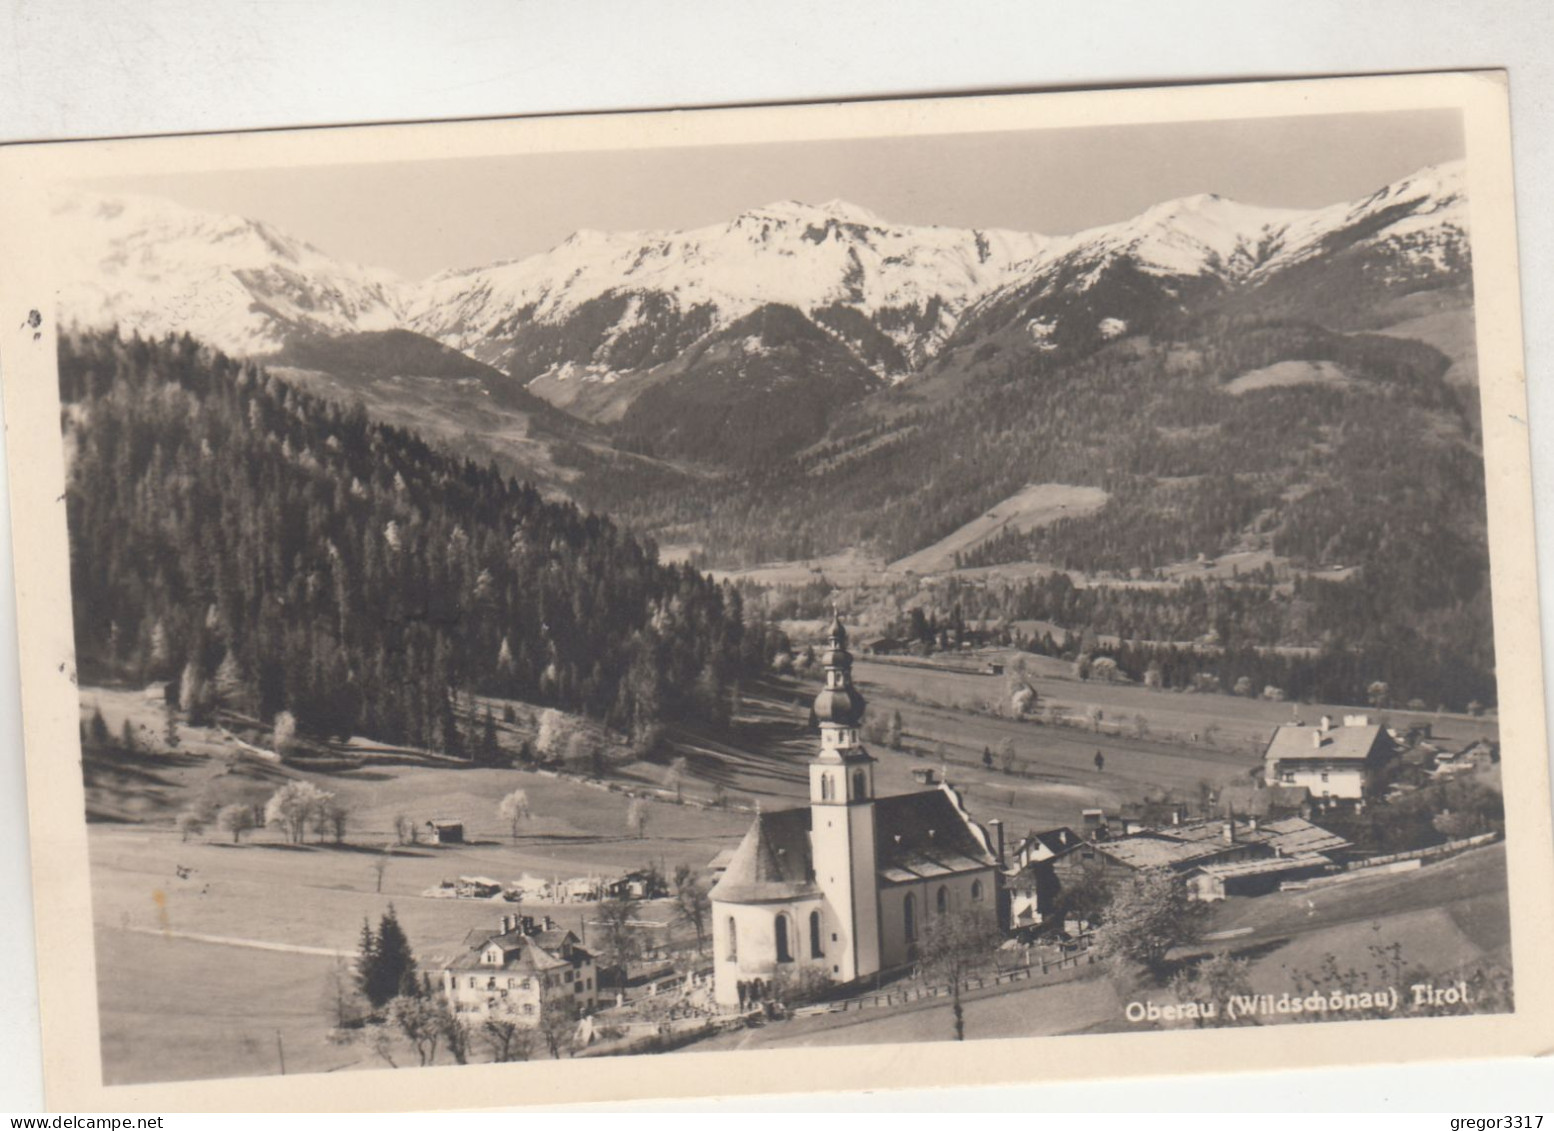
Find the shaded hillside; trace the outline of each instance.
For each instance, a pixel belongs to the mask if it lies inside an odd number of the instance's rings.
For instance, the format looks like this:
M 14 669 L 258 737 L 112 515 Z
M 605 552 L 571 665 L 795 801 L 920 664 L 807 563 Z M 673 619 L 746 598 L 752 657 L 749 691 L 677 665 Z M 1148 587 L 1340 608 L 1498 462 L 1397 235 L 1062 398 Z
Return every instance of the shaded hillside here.
M 833 337 L 790 306 L 766 305 L 701 342 L 666 370 L 630 405 L 616 430 L 621 444 L 631 450 L 733 467 L 755 466 L 809 445 L 840 407 L 858 401 L 879 385 L 878 379 L 850 350 L 839 347 Z

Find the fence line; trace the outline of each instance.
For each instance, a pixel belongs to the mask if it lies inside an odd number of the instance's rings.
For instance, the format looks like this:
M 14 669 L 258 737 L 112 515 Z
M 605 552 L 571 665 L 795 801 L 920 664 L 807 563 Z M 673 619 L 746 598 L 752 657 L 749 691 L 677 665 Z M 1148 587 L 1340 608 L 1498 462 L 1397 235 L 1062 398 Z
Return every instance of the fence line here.
M 950 996 L 952 992 L 949 983 L 887 991 L 832 1002 L 800 1007 L 793 1010 L 794 1016 L 810 1016 L 828 1013 L 841 1013 L 902 1005 L 922 1000 Z M 1088 951 L 1049 961 L 1045 960 L 986 975 L 974 975 L 961 980 L 964 991 L 980 990 L 990 985 L 1006 985 L 1047 975 L 1055 971 L 1093 964 L 1096 960 L 1094 954 Z

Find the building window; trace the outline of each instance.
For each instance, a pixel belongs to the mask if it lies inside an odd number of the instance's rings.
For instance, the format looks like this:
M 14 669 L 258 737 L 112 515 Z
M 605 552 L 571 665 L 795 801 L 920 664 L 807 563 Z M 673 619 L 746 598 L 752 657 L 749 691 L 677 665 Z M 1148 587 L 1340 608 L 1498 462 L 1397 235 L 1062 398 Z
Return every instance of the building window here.
M 905 897 L 903 904 L 903 921 L 905 938 L 909 943 L 916 941 L 917 933 L 915 898 L 913 894 L 909 893 Z
M 737 929 L 734 917 L 730 916 L 727 921 L 727 960 L 736 961 L 738 956 L 737 945 Z
M 790 941 L 788 917 L 784 914 L 777 914 L 774 925 L 776 961 L 780 963 L 793 962 L 792 950 Z
M 973 901 L 981 902 L 983 894 L 983 888 L 980 880 L 974 880 L 971 887 L 971 897 Z
M 941 885 L 938 889 L 936 895 L 936 910 L 938 914 L 943 915 L 947 913 L 948 909 L 948 892 L 946 887 Z
M 833 781 L 830 774 L 823 774 L 821 777 L 821 801 L 831 801 L 834 797 L 834 790 Z
M 469 988 L 473 989 L 477 988 L 477 979 L 472 976 L 469 979 Z
M 1328 770 L 1324 769 L 1321 773 L 1321 778 L 1319 779 L 1323 782 L 1328 782 L 1330 779 L 1330 774 Z
M 532 1003 L 525 1003 L 523 1006 L 523 1013 L 526 1015 L 532 1016 L 534 1012 L 534 1007 Z
M 812 911 L 809 917 L 811 958 L 818 958 L 823 956 L 821 925 L 821 919 L 819 911 Z
M 854 771 L 853 778 L 853 795 L 854 799 L 864 799 L 867 795 L 867 778 L 864 770 L 860 768 Z
M 531 989 L 531 980 L 526 977 L 521 980 L 520 988 L 526 991 Z

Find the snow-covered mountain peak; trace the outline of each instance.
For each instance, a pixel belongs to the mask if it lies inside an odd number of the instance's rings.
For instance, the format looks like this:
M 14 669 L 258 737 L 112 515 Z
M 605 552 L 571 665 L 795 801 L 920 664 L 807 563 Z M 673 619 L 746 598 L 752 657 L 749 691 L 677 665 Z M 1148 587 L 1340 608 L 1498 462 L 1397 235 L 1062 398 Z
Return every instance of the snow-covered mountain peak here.
M 880 330 L 911 356 L 920 356 L 952 328 L 955 312 L 1007 281 L 1046 245 L 1046 237 L 1016 232 L 986 232 L 893 224 L 861 206 L 837 199 L 814 205 L 788 200 L 750 209 L 724 222 L 682 231 L 579 232 L 542 254 L 476 271 L 441 275 L 422 285 L 409 315 L 413 327 L 457 349 L 476 350 L 489 341 L 511 338 L 525 324 L 559 326 L 587 305 L 606 300 L 620 306 L 619 323 L 600 335 L 600 354 L 589 363 L 608 366 L 605 356 L 622 336 L 635 332 L 643 307 L 624 303 L 632 296 L 652 296 L 657 320 L 695 315 L 710 334 L 765 305 L 784 305 L 805 313 L 845 305 L 870 320 L 888 310 L 902 314 Z
M 1246 205 L 1214 193 L 1201 193 L 1159 203 L 1128 220 L 1079 233 L 1068 240 L 1068 254 L 1101 263 L 1126 254 L 1145 272 L 1193 276 L 1208 273 L 1236 275 L 1255 265 L 1270 234 L 1302 214 L 1297 211 Z
M 60 194 L 52 209 L 61 282 L 61 317 L 88 325 L 111 324 L 150 335 L 188 331 L 229 352 L 260 355 L 280 349 L 290 333 L 303 330 L 331 334 L 397 327 L 403 314 L 402 284 L 391 272 L 346 264 L 266 223 L 184 206 L 156 197 L 102 194 L 79 189 Z
M 1463 199 L 1466 194 L 1466 163 L 1461 159 L 1425 167 L 1379 190 L 1375 198 L 1396 201 L 1416 200 L 1432 202 L 1438 207 L 1449 205 Z
M 859 227 L 891 230 L 899 228 L 868 209 L 838 198 L 816 204 L 811 204 L 795 200 L 783 200 L 743 212 L 734 222 L 749 221 L 755 222 L 768 221 L 809 225 L 834 221 Z

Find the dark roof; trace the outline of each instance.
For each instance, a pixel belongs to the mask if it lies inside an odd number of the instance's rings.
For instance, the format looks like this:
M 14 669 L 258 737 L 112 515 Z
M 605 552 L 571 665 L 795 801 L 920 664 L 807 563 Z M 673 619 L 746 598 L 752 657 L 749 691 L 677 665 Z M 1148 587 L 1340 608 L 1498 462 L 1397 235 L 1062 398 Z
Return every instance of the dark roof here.
M 876 801 L 876 865 L 882 879 L 899 882 L 990 867 L 996 863 L 980 829 L 975 826 L 950 788 L 942 788 L 881 798 Z
M 1328 852 L 1352 847 L 1347 840 L 1300 817 L 1258 823 L 1256 828 L 1247 820 L 1236 820 L 1235 825 L 1235 838 L 1233 842 L 1224 840 L 1225 821 L 1213 820 L 1162 829 L 1148 835 L 1194 845 L 1218 845 L 1226 848 L 1259 845 L 1285 855 L 1315 852 Z
M 1065 826 L 1047 830 L 1028 832 L 1024 844 L 1036 842 L 1055 855 L 1059 854 L 1078 845 L 1084 839 L 1071 828 Z
M 876 867 L 881 878 L 891 883 L 994 867 L 996 863 L 980 829 L 976 828 L 951 790 L 940 788 L 881 798 L 875 801 Z M 711 893 L 713 900 L 739 903 L 789 900 L 817 896 L 810 838 L 811 808 L 805 807 L 758 814 Z
M 864 699 L 853 687 L 849 678 L 843 687 L 836 689 L 826 688 L 819 692 L 814 702 L 814 711 L 819 722 L 830 722 L 850 727 L 858 725 L 862 720 L 866 707 Z
M 1114 840 L 1095 842 L 1094 849 L 1125 866 L 1136 869 L 1163 867 L 1180 868 L 1194 861 L 1207 859 L 1245 848 L 1245 844 L 1208 841 L 1199 842 L 1171 839 L 1146 834 Z
M 557 953 L 568 935 L 575 939 L 570 931 L 559 930 L 546 932 L 539 936 L 527 936 L 520 930 L 505 932 L 477 929 L 467 933 L 465 952 L 447 965 L 447 969 L 496 972 L 518 971 L 539 972 L 582 963 L 592 957 L 583 948 L 573 945 L 566 956 Z M 481 963 L 480 954 L 491 944 L 499 945 L 503 954 L 503 962 L 499 967 Z
M 756 902 L 799 898 L 819 894 L 814 881 L 809 838 L 810 808 L 804 807 L 758 814 L 711 892 L 711 899 L 728 902 Z

